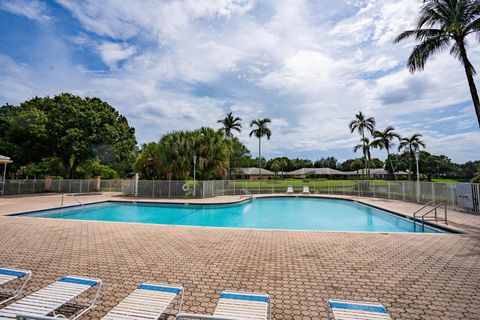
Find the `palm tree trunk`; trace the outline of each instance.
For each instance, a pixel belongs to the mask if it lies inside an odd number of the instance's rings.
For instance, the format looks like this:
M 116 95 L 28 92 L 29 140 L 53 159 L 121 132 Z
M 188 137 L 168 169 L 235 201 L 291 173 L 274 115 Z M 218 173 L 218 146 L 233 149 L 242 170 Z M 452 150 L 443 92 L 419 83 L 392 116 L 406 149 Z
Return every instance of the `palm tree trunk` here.
M 480 101 L 475 84 L 473 77 L 473 67 L 468 58 L 465 47 L 463 41 L 457 41 L 460 49 L 460 55 L 462 59 L 469 86 L 470 91 L 475 110 L 479 127 L 480 125 Z
M 395 180 L 398 181 L 395 170 L 392 160 L 391 158 L 390 160 L 390 155 L 389 150 L 390 149 L 386 148 L 387 154 L 387 159 L 389 159 L 390 164 Z
M 261 136 L 259 139 L 259 179 L 261 175 Z
M 364 170 L 362 170 L 362 172 L 365 179 L 366 176 L 368 180 L 369 176 L 367 167 L 368 167 L 366 152 L 365 147 L 365 137 L 364 130 L 362 130 L 362 142 L 363 148 L 362 148 L 364 159 Z

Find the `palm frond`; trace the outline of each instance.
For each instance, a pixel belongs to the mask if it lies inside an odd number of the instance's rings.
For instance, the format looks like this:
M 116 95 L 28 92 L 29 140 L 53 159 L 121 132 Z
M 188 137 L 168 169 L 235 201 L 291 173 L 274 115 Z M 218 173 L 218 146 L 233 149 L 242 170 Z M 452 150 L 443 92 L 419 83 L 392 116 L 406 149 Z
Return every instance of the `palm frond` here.
M 415 46 L 410 56 L 409 56 L 407 64 L 411 73 L 413 73 L 418 70 L 423 70 L 428 59 L 432 55 L 438 51 L 442 51 L 446 49 L 449 44 L 450 38 L 446 37 L 435 37 L 426 40 L 419 44 Z

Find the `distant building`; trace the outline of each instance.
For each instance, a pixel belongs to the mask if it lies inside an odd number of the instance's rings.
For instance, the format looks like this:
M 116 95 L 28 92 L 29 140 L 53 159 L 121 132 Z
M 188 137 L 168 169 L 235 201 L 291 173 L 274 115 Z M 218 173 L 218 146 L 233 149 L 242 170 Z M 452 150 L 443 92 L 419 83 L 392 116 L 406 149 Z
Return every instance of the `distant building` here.
M 264 169 L 263 168 L 259 170 L 259 168 L 255 167 L 248 167 L 244 168 L 237 168 L 232 171 L 231 176 L 237 179 L 263 180 L 267 179 L 271 177 L 275 176 L 275 173 L 271 171 Z
M 389 175 L 388 171 L 382 168 L 374 168 L 370 169 L 370 176 L 375 179 L 385 179 Z M 363 169 L 359 169 L 361 170 L 355 171 L 343 172 L 346 174 L 351 178 L 363 177 L 367 174 L 367 170 Z M 396 174 L 397 178 L 407 178 L 408 176 L 408 172 L 402 171 L 397 171 Z
M 303 168 L 288 172 L 283 174 L 286 176 L 298 178 L 304 178 L 308 176 L 318 176 L 325 177 L 338 176 L 342 176 L 347 175 L 347 173 L 337 170 L 329 168 Z

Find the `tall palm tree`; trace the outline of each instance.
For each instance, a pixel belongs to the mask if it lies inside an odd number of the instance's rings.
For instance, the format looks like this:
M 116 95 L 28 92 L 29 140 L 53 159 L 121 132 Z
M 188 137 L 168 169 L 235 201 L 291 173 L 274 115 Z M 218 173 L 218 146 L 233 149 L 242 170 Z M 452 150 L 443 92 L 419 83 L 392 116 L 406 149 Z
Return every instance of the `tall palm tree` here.
M 272 134 L 271 130 L 268 127 L 268 123 L 271 123 L 271 119 L 267 118 L 263 119 L 252 120 L 249 127 L 254 128 L 249 134 L 250 138 L 253 135 L 259 139 L 259 175 L 261 175 L 261 167 L 262 163 L 261 158 L 261 138 L 265 136 L 266 136 L 268 140 L 269 140 Z
M 233 116 L 232 111 L 225 116 L 225 118 L 218 120 L 217 123 L 221 123 L 223 126 L 221 129 L 227 137 L 231 138 L 233 136 L 233 132 L 234 130 L 240 133 L 242 126 L 241 124 L 242 118 Z
M 371 150 L 374 146 L 373 147 L 372 143 L 368 137 L 365 137 L 361 139 L 361 144 L 355 145 L 353 148 L 353 152 L 357 152 L 358 150 L 362 150 L 363 154 L 364 154 L 366 159 L 367 159 L 367 164 L 366 168 L 369 168 L 371 159 Z
M 467 37 L 472 34 L 477 33 L 477 40 L 480 39 L 480 4 L 478 0 L 426 0 L 420 10 L 420 15 L 415 29 L 403 32 L 393 40 L 397 43 L 408 38 L 414 38 L 418 43 L 413 49 L 408 59 L 408 67 L 412 73 L 418 70 L 423 70 L 428 58 L 435 53 L 450 49 L 450 54 L 460 61 L 464 67 L 479 125 L 480 127 L 480 102 L 474 79 L 476 72 L 468 58 L 466 49 L 467 45 Z
M 413 163 L 414 153 L 422 148 L 424 148 L 425 150 L 426 144 L 421 140 L 422 134 L 417 133 L 414 133 L 413 135 L 409 137 L 405 137 L 400 139 L 400 143 L 398 149 L 398 151 L 404 150 L 408 152 L 409 153 L 410 163 L 410 168 L 409 177 L 413 171 Z
M 395 173 L 395 169 L 393 163 L 390 158 L 390 150 L 394 145 L 393 140 L 396 139 L 400 140 L 400 135 L 395 132 L 393 126 L 389 126 L 382 131 L 374 130 L 372 134 L 374 138 L 374 140 L 372 143 L 373 146 L 380 149 L 385 149 L 387 154 L 387 159 L 390 159 L 390 165 L 396 181 L 397 177 Z
M 358 131 L 362 138 L 361 141 L 365 143 L 365 136 L 366 132 L 373 133 L 376 123 L 375 119 L 372 117 L 367 118 L 360 110 L 355 116 L 355 119 L 350 122 L 348 126 L 351 132 Z M 364 158 L 365 168 L 367 171 L 367 176 L 369 179 L 369 171 L 367 157 L 365 153 L 365 148 L 361 148 L 364 152 L 363 154 Z

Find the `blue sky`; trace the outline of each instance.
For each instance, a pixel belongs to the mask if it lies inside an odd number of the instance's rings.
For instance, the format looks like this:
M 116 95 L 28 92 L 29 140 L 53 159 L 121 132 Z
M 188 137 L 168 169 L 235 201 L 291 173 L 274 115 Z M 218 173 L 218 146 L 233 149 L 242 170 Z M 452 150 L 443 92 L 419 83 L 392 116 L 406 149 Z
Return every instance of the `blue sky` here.
M 379 129 L 392 124 L 401 135 L 422 132 L 429 152 L 447 155 L 458 162 L 480 158 L 480 135 L 462 66 L 446 53 L 437 55 L 428 63 L 425 71 L 411 76 L 405 66 L 412 43 L 392 44 L 392 39 L 402 31 L 413 27 L 419 4 L 418 0 L 310 0 L 275 0 L 148 1 L 0 0 L 0 104 L 8 103 L 15 104 L 35 96 L 54 95 L 61 92 L 71 92 L 79 95 L 100 97 L 123 113 L 135 129 L 140 143 L 158 140 L 162 134 L 177 129 L 193 129 L 202 126 L 218 127 L 217 120 L 230 110 L 244 119 L 244 130 L 239 137 L 256 156 L 258 142 L 248 137 L 248 123 L 252 118 L 272 117 L 272 139 L 263 145 L 265 154 L 268 158 L 280 155 L 315 159 L 332 155 L 342 160 L 356 156 L 351 150 L 358 141 L 358 136 L 350 134 L 347 124 L 358 110 L 376 118 Z M 480 46 L 472 39 L 469 53 L 474 65 L 480 70 Z M 375 155 L 384 158 L 384 154 L 376 150 Z

